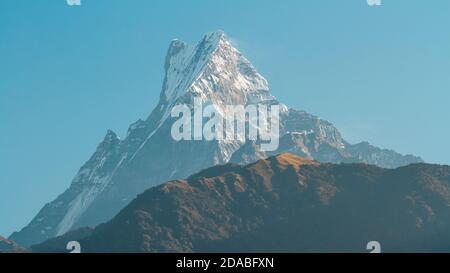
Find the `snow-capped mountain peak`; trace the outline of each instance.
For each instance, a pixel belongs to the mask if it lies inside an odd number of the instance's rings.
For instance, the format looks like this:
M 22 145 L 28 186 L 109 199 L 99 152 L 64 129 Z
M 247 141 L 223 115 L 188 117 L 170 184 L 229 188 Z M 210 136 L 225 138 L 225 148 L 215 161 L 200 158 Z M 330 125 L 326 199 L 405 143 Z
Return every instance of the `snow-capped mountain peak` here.
M 200 42 L 194 46 L 185 43 L 179 40 L 172 41 L 167 54 L 165 66 L 166 73 L 162 90 L 161 98 L 162 102 L 170 108 L 179 98 L 187 94 L 202 98 L 205 101 L 212 101 L 219 100 L 226 103 L 233 104 L 245 104 L 256 98 L 260 100 L 267 100 L 274 99 L 268 93 L 269 89 L 267 80 L 259 74 L 251 64 L 231 43 L 223 31 L 207 33 Z
M 24 246 L 30 246 L 79 227 L 96 225 L 110 219 L 137 195 L 152 186 L 157 185 L 168 180 L 185 178 L 203 169 L 216 165 L 230 162 L 249 163 L 268 156 L 285 152 L 291 152 L 306 158 L 326 162 L 362 162 L 392 168 L 422 161 L 419 157 L 403 156 L 392 151 L 384 150 L 368 145 L 347 143 L 332 124 L 305 112 L 292 109 L 280 104 L 280 148 L 270 154 L 260 151 L 257 145 L 248 139 L 216 140 L 175 141 L 170 132 L 175 119 L 171 117 L 171 109 L 177 104 L 186 104 L 192 107 L 195 98 L 201 98 L 202 103 L 206 105 L 212 104 L 222 118 L 234 117 L 227 110 L 227 105 L 270 104 L 279 104 L 270 93 L 268 82 L 232 44 L 222 31 L 205 34 L 201 41 L 193 46 L 179 40 L 173 40 L 170 44 L 165 63 L 165 75 L 159 103 L 146 120 L 139 120 L 130 126 L 126 137 L 121 141 L 114 132 L 109 131 L 92 156 L 80 169 L 67 190 L 52 202 L 48 203 L 28 225 L 19 232 L 13 234 L 10 238 Z

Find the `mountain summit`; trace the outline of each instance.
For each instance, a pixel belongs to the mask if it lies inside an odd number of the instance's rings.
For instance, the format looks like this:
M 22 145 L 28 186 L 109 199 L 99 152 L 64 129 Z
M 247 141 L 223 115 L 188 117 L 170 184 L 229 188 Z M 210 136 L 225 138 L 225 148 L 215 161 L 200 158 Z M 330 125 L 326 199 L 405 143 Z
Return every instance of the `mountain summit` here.
M 206 34 L 202 40 L 195 46 L 188 45 L 178 40 L 172 41 L 167 54 L 165 65 L 165 77 L 163 85 L 163 90 L 161 94 L 163 104 L 169 108 L 181 97 L 186 94 L 199 96 L 204 100 L 216 101 L 217 100 L 225 104 L 245 104 L 250 101 L 255 97 L 262 99 L 272 99 L 269 94 L 269 89 L 267 81 L 261 76 L 247 59 L 236 49 L 232 46 L 230 42 L 222 31 Z
M 262 77 L 248 60 L 232 45 L 222 31 L 205 34 L 201 41 L 195 45 L 190 45 L 178 40 L 172 40 L 165 61 L 165 76 L 158 104 L 146 120 L 139 120 L 130 126 L 126 137 L 121 141 L 114 132 L 109 131 L 92 156 L 80 169 L 67 190 L 53 201 L 45 205 L 29 224 L 19 232 L 12 234 L 10 238 L 22 245 L 28 246 L 65 233 L 76 228 L 86 226 L 95 226 L 112 218 L 138 194 L 151 187 L 172 179 L 183 179 L 203 169 L 216 165 L 231 162 L 242 164 L 251 162 L 287 151 L 304 157 L 322 162 L 362 162 L 388 168 L 394 168 L 422 160 L 413 156 L 403 156 L 393 151 L 376 148 L 367 143 L 353 145 L 346 142 L 338 131 L 331 123 L 302 111 L 291 109 L 280 103 L 270 94 L 267 80 Z M 280 144 L 278 150 L 270 152 L 261 151 L 257 142 L 244 139 L 230 140 L 175 141 L 171 135 L 171 127 L 176 120 L 170 114 L 173 107 L 178 104 L 190 105 L 191 110 L 196 99 L 207 105 L 213 105 L 221 117 L 228 118 L 230 114 L 224 105 L 244 105 L 255 104 L 280 105 Z

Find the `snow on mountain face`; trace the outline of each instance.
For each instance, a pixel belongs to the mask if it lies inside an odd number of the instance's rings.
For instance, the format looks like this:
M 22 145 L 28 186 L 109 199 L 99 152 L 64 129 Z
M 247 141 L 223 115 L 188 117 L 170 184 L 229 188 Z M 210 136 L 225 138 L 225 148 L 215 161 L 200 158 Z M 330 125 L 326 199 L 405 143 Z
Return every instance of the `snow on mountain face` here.
M 199 98 L 204 105 L 213 104 L 222 117 L 229 117 L 225 105 L 244 105 L 261 103 L 273 101 L 274 97 L 270 95 L 267 80 L 259 74 L 249 61 L 235 48 L 231 44 L 223 32 L 219 31 L 205 35 L 201 42 L 194 47 L 178 40 L 172 41 L 167 54 L 165 66 L 166 75 L 164 80 L 160 106 L 162 114 L 160 125 L 167 119 L 173 106 L 180 101 L 192 105 L 192 97 Z
M 172 42 L 167 55 L 165 68 L 166 72 L 163 89 L 164 98 L 168 104 L 172 104 L 180 97 L 190 92 L 198 95 L 205 100 L 220 96 L 220 101 L 231 104 L 244 101 L 236 101 L 236 98 L 249 98 L 253 96 L 259 96 L 264 93 L 268 96 L 260 99 L 272 99 L 268 93 L 269 90 L 267 81 L 260 75 L 246 58 L 236 49 L 230 43 L 223 32 L 219 31 L 205 35 L 202 41 L 195 46 L 190 46 L 178 40 Z
M 93 226 L 109 220 L 138 194 L 150 187 L 172 179 L 183 179 L 201 170 L 215 165 L 229 162 L 248 163 L 267 156 L 272 153 L 262 152 L 255 143 L 241 139 L 228 141 L 223 140 L 207 141 L 174 141 L 171 135 L 171 126 L 174 121 L 170 114 L 172 107 L 177 104 L 183 103 L 193 107 L 194 98 L 200 99 L 205 104 L 214 105 L 221 117 L 229 118 L 226 105 L 271 104 L 279 104 L 269 92 L 268 83 L 242 54 L 232 46 L 222 31 L 206 34 L 197 45 L 192 46 L 178 40 L 172 41 L 167 54 L 165 65 L 166 74 L 164 80 L 159 103 L 146 120 L 139 120 L 130 126 L 126 138 L 121 141 L 112 131 L 108 131 L 107 135 L 94 154 L 81 168 L 69 188 L 54 201 L 44 206 L 30 224 L 9 238 L 26 247 L 64 233 L 75 228 L 85 226 Z M 347 144 L 333 124 L 304 112 L 290 109 L 280 103 L 280 148 L 273 153 L 290 152 L 312 159 L 327 162 L 362 162 L 392 168 L 422 160 L 411 156 L 405 157 L 392 151 L 382 150 L 372 146 Z

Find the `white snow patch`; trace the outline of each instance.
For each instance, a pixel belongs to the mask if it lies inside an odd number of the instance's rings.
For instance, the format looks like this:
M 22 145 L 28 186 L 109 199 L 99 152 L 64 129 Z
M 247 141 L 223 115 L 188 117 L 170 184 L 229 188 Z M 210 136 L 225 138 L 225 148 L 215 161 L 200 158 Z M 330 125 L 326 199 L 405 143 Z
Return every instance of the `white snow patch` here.
M 69 204 L 69 208 L 64 217 L 57 227 L 56 236 L 60 236 L 69 231 L 75 223 L 81 216 L 86 210 L 106 188 L 109 184 L 112 178 L 125 159 L 127 158 L 128 154 L 124 154 L 110 175 L 105 177 L 93 176 L 97 170 L 105 163 L 107 157 L 103 157 L 99 164 L 95 168 L 88 180 L 91 182 L 87 184 L 90 186 L 82 190 L 82 192 Z

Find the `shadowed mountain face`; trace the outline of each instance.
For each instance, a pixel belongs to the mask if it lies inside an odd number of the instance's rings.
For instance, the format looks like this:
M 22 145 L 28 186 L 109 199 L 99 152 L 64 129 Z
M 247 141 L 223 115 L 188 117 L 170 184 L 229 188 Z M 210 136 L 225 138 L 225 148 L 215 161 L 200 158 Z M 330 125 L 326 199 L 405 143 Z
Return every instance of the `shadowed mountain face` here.
M 21 247 L 15 243 L 4 238 L 0 236 L 0 253 L 23 253 L 28 251 L 25 248 Z
M 230 163 L 248 164 L 260 159 L 285 152 L 290 152 L 306 158 L 330 163 L 351 162 L 366 163 L 388 168 L 393 168 L 423 161 L 418 157 L 401 155 L 393 151 L 381 149 L 364 143 L 354 145 L 345 141 L 337 129 L 331 123 L 303 111 L 294 110 L 279 102 L 270 93 L 268 82 L 253 66 L 228 40 L 222 31 L 206 34 L 197 45 L 190 45 L 178 40 L 172 41 L 168 50 L 165 65 L 165 74 L 159 102 L 146 120 L 140 120 L 131 125 L 125 138 L 120 140 L 114 132 L 109 131 L 92 156 L 81 168 L 73 180 L 71 186 L 55 200 L 45 205 L 26 227 L 11 235 L 11 239 L 27 247 L 83 226 L 94 226 L 109 220 L 139 194 L 151 187 L 172 179 L 183 179 L 199 171 L 216 165 Z M 280 106 L 280 144 L 278 150 L 271 152 L 264 152 L 259 149 L 258 143 L 243 139 L 227 140 L 175 141 L 171 134 L 171 128 L 176 119 L 171 116 L 171 110 L 175 105 L 185 104 L 192 110 L 196 98 L 206 105 L 213 105 L 222 119 L 233 119 L 234 115 L 227 110 L 226 105 L 272 105 L 276 104 Z
M 292 154 L 283 154 L 245 166 L 228 164 L 211 168 L 192 176 L 188 180 L 171 181 L 148 190 L 139 196 L 110 221 L 84 234 L 65 235 L 33 247 L 34 251 L 43 252 L 63 251 L 68 240 L 79 240 L 84 252 L 310 252 L 365 252 L 368 241 L 379 241 L 384 252 L 435 251 L 444 251 L 450 244 L 450 166 L 416 164 L 391 170 L 363 164 L 323 164 L 301 158 Z

